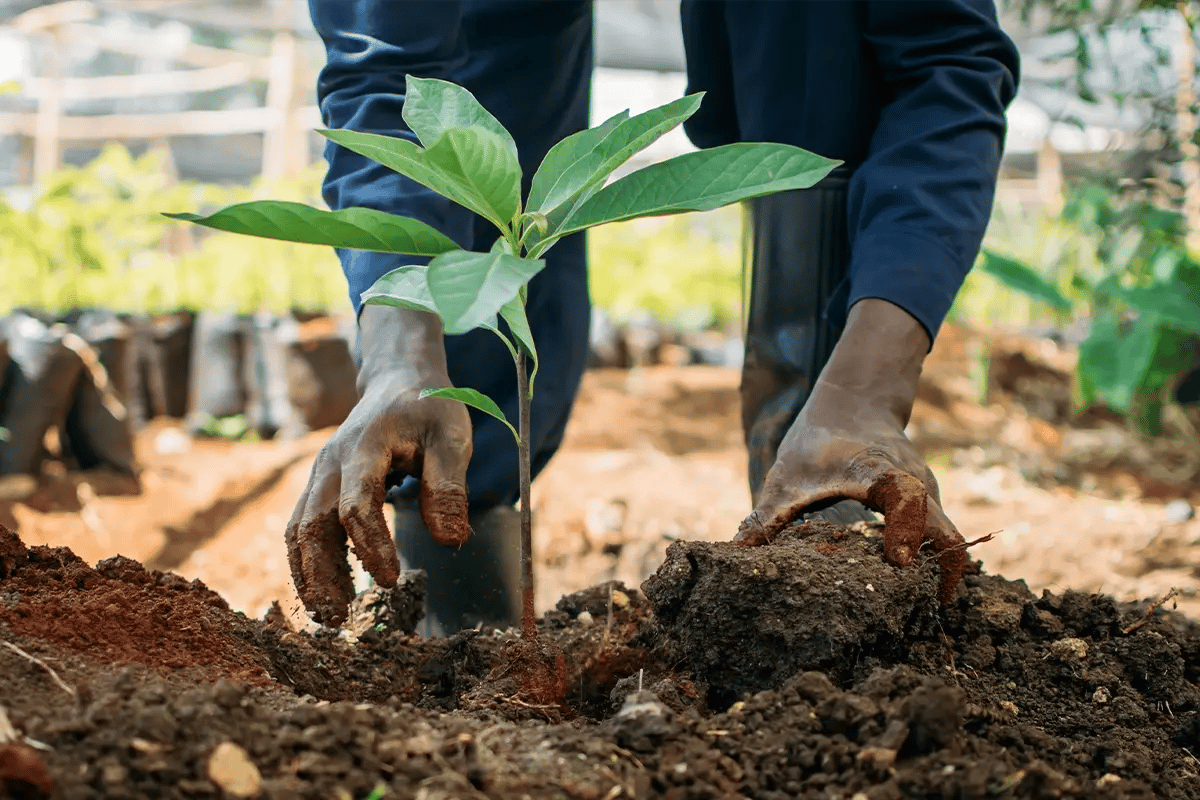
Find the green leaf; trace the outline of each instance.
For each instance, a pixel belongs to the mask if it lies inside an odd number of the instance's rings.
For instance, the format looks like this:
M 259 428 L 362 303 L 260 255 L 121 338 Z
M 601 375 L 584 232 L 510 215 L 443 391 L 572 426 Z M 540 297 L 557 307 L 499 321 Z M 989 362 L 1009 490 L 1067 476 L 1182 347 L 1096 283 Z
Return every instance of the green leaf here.
M 1200 334 L 1200 287 L 1190 286 L 1180 281 L 1172 281 L 1130 288 L 1119 288 L 1114 290 L 1115 296 L 1143 315 L 1151 316 L 1190 332 Z
M 364 304 L 389 306 L 416 310 L 436 314 L 441 318 L 428 286 L 428 267 L 424 265 L 406 265 L 387 273 L 375 282 L 361 297 Z M 517 350 L 511 341 L 501 332 L 494 320 L 485 321 L 478 326 L 492 331 L 504 342 L 515 360 L 517 356 Z
M 775 192 L 812 187 L 842 162 L 825 158 L 791 145 L 772 143 L 737 143 L 686 154 L 643 168 L 608 185 L 578 207 L 555 234 L 555 238 L 606 223 L 642 217 L 708 210 Z
M 538 369 L 538 356 L 533 336 L 529 324 L 522 297 L 518 295 L 503 306 L 500 311 L 500 316 L 504 319 L 522 351 L 533 362 L 529 380 L 529 393 L 532 398 L 534 384 Z
M 699 108 L 704 93 L 697 93 L 629 118 L 625 111 L 593 129 L 577 132 L 552 148 L 535 174 L 528 204 L 530 210 L 546 214 L 549 220 L 550 235 L 535 234 L 530 240 L 530 246 L 536 246 L 542 239 L 557 239 L 561 227 L 579 206 L 599 191 L 606 179 L 632 156 L 693 115 Z
M 1148 318 L 1139 319 L 1128 331 L 1124 331 L 1117 315 L 1109 312 L 1097 316 L 1088 337 L 1080 346 L 1079 371 L 1085 376 L 1088 389 L 1085 395 L 1100 398 L 1113 410 L 1123 414 L 1128 413 L 1140 389 L 1155 353 L 1161 326 Z
M 437 314 L 437 309 L 429 290 L 426 277 L 427 267 L 423 265 L 406 265 L 387 273 L 377 280 L 361 297 L 363 304 L 382 305 L 405 308 Z
M 406 78 L 406 94 L 402 114 L 403 119 L 426 148 L 430 147 L 450 128 L 481 127 L 496 135 L 504 144 L 515 160 L 518 156 L 517 146 L 511 135 L 495 117 L 482 106 L 468 90 L 456 84 L 436 79 L 419 78 L 410 74 Z
M 550 149 L 533 177 L 527 206 L 530 210 L 544 214 L 564 202 L 593 179 L 605 160 L 605 152 L 601 149 L 604 142 L 618 126 L 630 119 L 629 113 L 626 109 L 595 127 L 579 131 L 564 138 Z
M 1031 267 L 1013 258 L 983 249 L 981 255 L 980 270 L 992 276 L 1009 288 L 1033 299 L 1047 304 L 1061 312 L 1069 312 L 1072 305 L 1058 287 L 1051 283 Z
M 506 425 L 512 433 L 516 442 L 520 445 L 520 436 L 516 429 L 510 424 L 497 404 L 485 395 L 475 390 L 467 388 L 440 388 L 436 389 L 424 389 L 420 394 L 420 398 L 437 397 L 455 400 L 477 409 L 497 419 Z
M 207 216 L 185 213 L 167 213 L 163 216 L 220 230 L 272 239 L 372 251 L 423 256 L 435 256 L 460 248 L 455 242 L 423 222 L 367 208 L 351 208 L 335 211 L 322 210 L 299 203 L 267 200 L 233 205 Z
M 345 130 L 320 130 L 328 139 L 350 150 L 373 160 L 427 187 L 487 219 L 503 231 L 519 205 L 520 169 L 497 136 L 479 128 L 455 129 L 459 134 L 468 134 L 443 145 L 436 159 L 430 159 L 430 153 L 407 139 Z M 441 163 L 471 164 L 471 180 L 464 181 L 457 171 L 448 173 Z M 481 179 L 489 185 L 504 187 L 495 198 L 481 195 L 477 184 Z M 458 155 L 457 148 L 471 144 L 463 139 L 480 140 L 480 150 Z M 437 148 L 446 139 L 444 135 L 431 149 Z M 502 209 L 496 207 L 492 200 L 501 200 Z
M 427 162 L 447 175 L 477 202 L 485 206 L 490 213 L 482 214 L 503 231 L 517 215 L 521 205 L 521 170 L 515 155 L 508 151 L 504 142 L 498 135 L 481 128 L 453 128 L 446 131 L 425 153 Z
M 501 252 L 481 253 L 458 251 L 440 255 L 429 263 L 427 278 L 430 292 L 447 334 L 461 334 L 486 324 L 493 324 L 499 311 L 516 296 L 524 285 L 545 266 L 545 261 L 520 258 Z

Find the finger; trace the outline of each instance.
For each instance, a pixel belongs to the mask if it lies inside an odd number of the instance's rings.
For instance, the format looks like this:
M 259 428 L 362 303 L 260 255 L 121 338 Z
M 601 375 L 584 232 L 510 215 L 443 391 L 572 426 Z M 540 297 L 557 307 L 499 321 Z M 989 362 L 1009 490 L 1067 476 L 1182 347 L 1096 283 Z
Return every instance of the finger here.
M 420 498 L 421 513 L 427 529 L 435 541 L 447 547 L 460 548 L 472 533 L 469 522 L 466 475 L 472 449 L 470 438 L 459 438 L 451 436 L 438 436 L 426 449 L 424 454 Z
M 386 588 L 394 587 L 401 573 L 398 554 L 385 518 L 383 509 L 386 493 L 385 479 L 392 461 L 391 453 L 383 453 L 375 457 L 355 459 L 343 467 L 341 478 L 341 492 L 337 504 L 337 515 L 352 543 L 356 554 L 366 570 L 378 584 Z
M 958 585 L 964 574 L 967 556 L 965 539 L 945 514 L 939 504 L 931 499 L 929 503 L 925 535 L 939 553 L 939 601 L 943 604 L 948 604 L 953 601 Z
M 742 521 L 734 541 L 750 546 L 758 546 L 770 542 L 783 530 L 808 510 L 841 499 L 853 499 L 866 502 L 866 486 L 840 480 L 814 484 L 803 483 L 784 487 L 781 481 L 774 480 L 768 475 L 759 503 L 751 514 Z
M 336 476 L 321 472 L 314 466 L 314 474 L 285 531 L 289 563 L 300 599 L 316 621 L 324 625 L 338 626 L 345 620 L 349 603 L 353 596 L 353 584 L 347 556 L 347 538 L 335 512 L 338 484 Z
M 868 491 L 868 502 L 884 514 L 884 555 L 886 560 L 898 566 L 907 566 L 912 563 L 925 535 L 929 495 L 924 482 L 907 473 L 893 469 L 881 473 L 872 482 Z

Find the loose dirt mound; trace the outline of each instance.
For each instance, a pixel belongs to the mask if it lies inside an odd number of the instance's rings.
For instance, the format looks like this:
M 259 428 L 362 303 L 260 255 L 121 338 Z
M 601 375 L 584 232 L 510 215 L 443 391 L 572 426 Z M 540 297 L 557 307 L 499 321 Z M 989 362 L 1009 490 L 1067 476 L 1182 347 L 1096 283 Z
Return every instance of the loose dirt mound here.
M 0 700 L 23 742 L 0 747 L 0 780 L 13 796 L 42 797 L 36 769 L 44 761 L 58 798 L 363 798 L 380 787 L 375 797 L 667 797 L 846 798 L 959 797 L 1200 798 L 1196 753 L 1200 742 L 1200 630 L 1175 614 L 1116 604 L 1104 596 L 1030 594 L 1023 585 L 972 571 L 950 606 L 937 606 L 934 564 L 898 571 L 877 561 L 878 536 L 814 525 L 762 548 L 680 543 L 643 595 L 614 582 L 564 598 L 540 623 L 543 639 L 564 652 L 568 688 L 565 703 L 543 704 L 487 690 L 502 685 L 514 633 L 465 632 L 445 640 L 420 641 L 382 615 L 375 624 L 355 623 L 359 636 L 291 632 L 275 614 L 262 623 L 232 612 L 206 588 L 120 560 L 89 568 L 67 551 L 23 547 L 13 534 L 0 532 L 0 638 L 19 649 L 0 647 Z M 360 603 L 360 613 L 405 604 Z M 827 647 L 814 645 L 822 625 L 831 631 Z M 678 580 L 682 562 L 693 577 Z

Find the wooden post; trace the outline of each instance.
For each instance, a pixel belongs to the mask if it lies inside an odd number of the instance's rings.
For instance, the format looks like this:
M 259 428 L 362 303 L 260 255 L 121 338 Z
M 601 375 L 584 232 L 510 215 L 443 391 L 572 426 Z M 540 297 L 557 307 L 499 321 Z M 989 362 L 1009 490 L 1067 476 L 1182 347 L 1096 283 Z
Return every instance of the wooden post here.
M 1184 190 L 1184 215 L 1187 228 L 1187 246 L 1193 255 L 1200 255 L 1200 150 L 1195 141 L 1197 130 L 1197 118 L 1190 108 L 1197 102 L 1196 83 L 1196 67 L 1197 49 L 1195 39 L 1195 26 L 1194 9 L 1190 0 L 1183 0 L 1178 6 L 1184 29 L 1182 42 L 1178 52 L 1177 72 L 1179 83 L 1176 93 L 1176 121 L 1182 159 L 1180 167 Z
M 61 81 L 62 77 L 62 42 L 56 26 L 47 31 L 50 47 L 47 61 L 44 86 L 46 90 L 37 98 L 37 112 L 34 136 L 33 177 L 35 183 L 40 182 L 61 165 L 60 121 L 62 114 Z
M 1036 168 L 1036 185 L 1039 201 L 1044 210 L 1053 215 L 1061 213 L 1064 203 L 1062 157 L 1052 143 L 1049 134 L 1047 134 L 1037 155 Z
M 262 165 L 262 175 L 266 178 L 284 177 L 293 161 L 289 154 L 296 139 L 290 133 L 298 107 L 296 88 L 296 63 L 297 44 L 292 22 L 292 6 L 289 0 L 274 0 L 277 29 L 273 37 L 270 60 L 267 105 L 274 122 L 264 135 Z

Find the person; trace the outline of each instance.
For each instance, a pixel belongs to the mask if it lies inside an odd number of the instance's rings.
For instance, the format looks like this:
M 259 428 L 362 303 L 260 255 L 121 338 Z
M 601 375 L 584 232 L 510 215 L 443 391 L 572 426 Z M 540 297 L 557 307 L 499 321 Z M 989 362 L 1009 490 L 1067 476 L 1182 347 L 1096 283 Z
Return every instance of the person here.
M 684 131 L 700 149 L 742 140 L 784 142 L 845 163 L 817 187 L 752 201 L 752 278 L 741 392 L 754 507 L 737 537 L 761 543 L 798 518 L 864 519 L 887 504 L 877 493 L 883 477 L 914 481 L 927 496 L 926 538 L 961 538 L 941 509 L 937 481 L 905 434 L 922 363 L 978 250 L 989 218 L 1006 130 L 1005 112 L 1018 83 L 1019 54 L 999 25 L 992 0 L 683 0 L 680 10 L 689 92 L 707 92 Z M 290 563 L 300 597 L 316 620 L 331 625 L 343 622 L 353 589 L 346 561 L 347 541 L 377 582 L 391 586 L 402 565 L 429 574 L 427 634 L 444 635 L 479 622 L 506 625 L 516 620 L 515 503 L 518 495 L 517 451 L 501 424 L 449 400 L 417 397 L 423 387 L 469 386 L 491 396 L 511 419 L 516 415 L 516 378 L 504 346 L 487 330 L 444 337 L 438 318 L 422 312 L 361 304 L 359 296 L 386 272 L 417 259 L 370 252 L 339 252 L 359 322 L 361 400 L 318 456 L 287 530 Z M 590 0 L 309 0 L 310 15 L 328 53 L 316 90 L 326 126 L 411 137 L 401 117 L 407 75 L 448 80 L 467 87 L 515 137 L 526 184 L 551 145 L 588 125 L 594 15 Z M 528 316 L 542 359 L 532 414 L 531 451 L 535 476 L 558 449 L 587 360 L 590 312 L 584 238 L 581 233 L 558 243 L 528 290 Z M 486 251 L 497 236 L 488 223 L 418 184 L 331 143 L 323 195 L 331 208 L 364 206 L 421 219 L 472 250 Z M 466 523 L 475 533 L 460 550 L 441 547 Z M 394 544 L 383 514 L 387 500 L 397 506 Z M 887 555 L 899 564 L 911 559 L 916 541 Z

